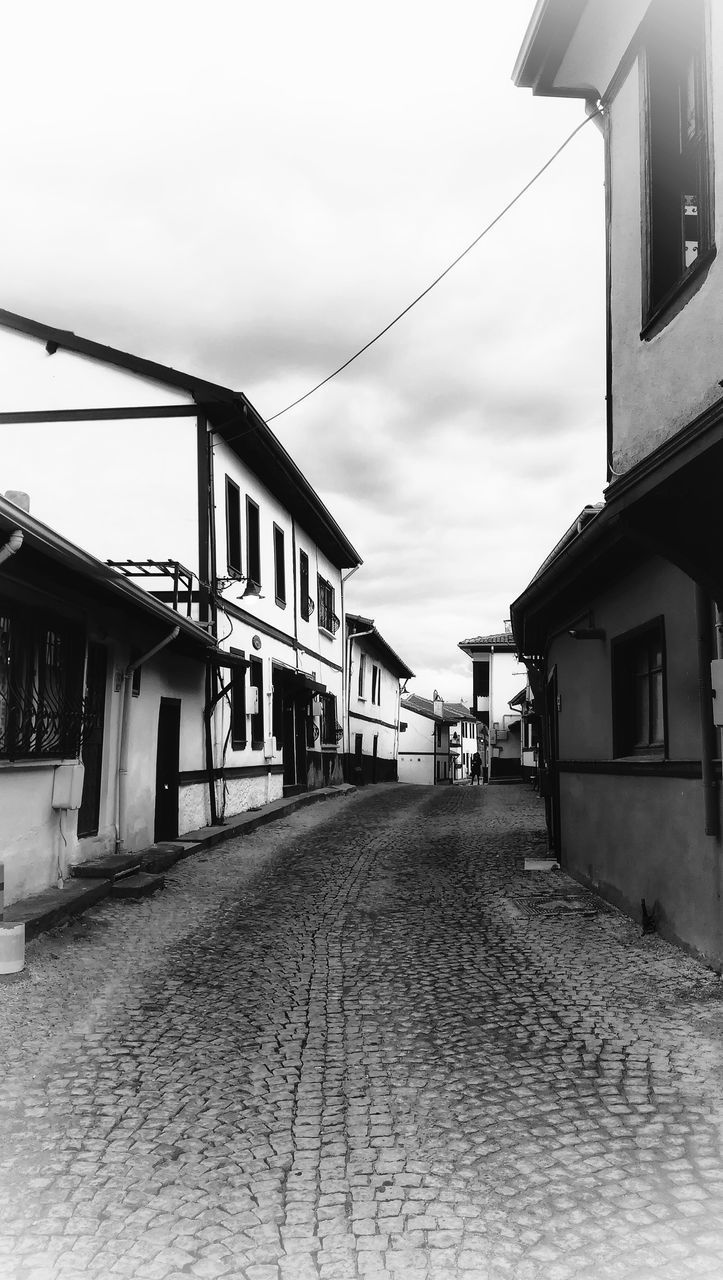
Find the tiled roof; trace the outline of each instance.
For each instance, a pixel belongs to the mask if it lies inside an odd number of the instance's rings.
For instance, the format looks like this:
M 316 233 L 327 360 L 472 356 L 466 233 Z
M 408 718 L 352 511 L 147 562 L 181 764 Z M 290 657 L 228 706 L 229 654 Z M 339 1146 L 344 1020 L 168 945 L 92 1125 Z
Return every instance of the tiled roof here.
M 496 649 L 506 649 L 510 651 L 516 651 L 516 643 L 513 635 L 511 631 L 507 632 L 496 633 L 474 637 L 463 640 L 458 643 L 458 647 L 464 649 L 468 649 L 492 647 Z
M 441 716 L 435 716 L 434 709 L 434 701 L 415 694 L 409 694 L 401 699 L 402 707 L 443 723 L 456 723 L 460 718 L 458 711 L 451 711 L 451 706 L 459 704 L 442 704 L 443 709 Z
M 392 673 L 400 678 L 411 679 L 415 674 L 383 638 L 376 627 L 373 619 L 368 619 L 358 615 L 346 613 L 347 632 L 350 637 L 359 632 L 369 632 L 370 634 L 364 637 L 374 644 L 384 656 L 384 660 Z

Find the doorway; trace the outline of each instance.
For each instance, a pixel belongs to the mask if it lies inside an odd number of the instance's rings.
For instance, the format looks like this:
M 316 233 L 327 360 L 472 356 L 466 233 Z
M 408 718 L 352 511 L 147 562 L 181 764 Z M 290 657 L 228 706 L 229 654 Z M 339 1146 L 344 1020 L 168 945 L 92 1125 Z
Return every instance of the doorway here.
M 81 757 L 84 768 L 84 779 L 81 803 L 78 813 L 77 838 L 97 835 L 99 827 L 102 770 L 105 703 L 107 671 L 107 652 L 105 646 L 95 640 L 88 643 L 84 697 L 83 731 Z
M 154 831 L 154 842 L 174 840 L 178 835 L 181 699 L 161 698 L 159 710 L 156 769 L 156 789 Z

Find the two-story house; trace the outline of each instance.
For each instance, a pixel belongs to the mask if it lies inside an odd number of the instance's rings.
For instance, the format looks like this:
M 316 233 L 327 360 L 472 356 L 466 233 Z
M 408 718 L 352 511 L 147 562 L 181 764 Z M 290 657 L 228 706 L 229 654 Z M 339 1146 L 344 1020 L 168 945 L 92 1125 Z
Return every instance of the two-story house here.
M 396 781 L 398 776 L 397 763 L 399 736 L 401 684 L 415 675 L 382 637 L 373 620 L 354 614 L 346 613 L 348 734 L 347 741 L 347 780 L 362 783 Z
M 637 0 L 625 4 L 603 0 L 543 0 L 537 5 L 514 70 L 515 83 L 542 95 L 582 98 L 603 133 L 607 240 L 607 486 L 604 505 L 583 509 L 512 608 L 515 638 L 529 665 L 537 709 L 544 712 L 545 783 L 552 843 L 567 869 L 600 889 L 632 914 L 653 915 L 660 931 L 719 966 L 723 963 L 720 735 L 714 724 L 710 666 L 722 633 L 723 580 L 721 483 L 723 479 L 723 380 L 718 339 L 723 317 L 723 268 L 717 254 L 723 193 L 723 11 L 708 0 Z
M 0 499 L 0 860 L 3 864 L 5 901 L 9 904 L 65 882 L 71 867 L 107 854 L 134 852 L 196 828 L 206 797 L 194 779 L 204 776 L 203 720 L 206 668 L 211 666 L 227 679 L 231 659 L 200 624 L 162 604 L 114 569 L 92 557 L 30 513 L 26 494 L 13 492 Z
M 402 697 L 398 765 L 399 782 L 426 785 L 450 784 L 454 781 L 457 750 L 451 751 L 451 736 L 459 717 L 456 711 L 447 709 L 444 702 L 436 694 L 432 700 L 412 693 Z
M 503 631 L 469 638 L 459 642 L 458 646 L 472 660 L 472 707 L 488 730 L 489 760 L 486 776 L 491 781 L 518 777 L 520 773 L 520 741 L 517 717 L 509 715 L 509 701 L 526 672 L 517 657 L 518 647 L 509 622 Z
M 265 803 L 287 792 L 342 780 L 344 697 L 343 575 L 360 564 L 360 557 L 295 463 L 243 393 L 7 312 L 0 312 L 1 424 L 3 463 L 14 484 L 31 491 L 36 514 L 114 565 L 124 575 L 213 634 L 235 665 L 223 675 L 216 664 L 207 663 L 202 731 L 205 745 L 203 765 L 187 781 L 197 788 L 199 826 Z

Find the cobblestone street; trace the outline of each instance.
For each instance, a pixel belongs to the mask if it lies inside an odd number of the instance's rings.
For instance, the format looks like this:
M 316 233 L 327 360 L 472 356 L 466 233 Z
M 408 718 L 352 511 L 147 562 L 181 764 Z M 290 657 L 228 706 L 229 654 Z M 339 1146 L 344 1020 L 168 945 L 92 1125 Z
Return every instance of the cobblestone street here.
M 28 946 L 25 974 L 0 988 L 3 1080 L 0 1096 L 0 1275 L 6 1277 L 281 1280 L 343 1280 L 360 1277 L 581 1280 L 723 1276 L 723 991 L 718 977 L 553 873 L 524 873 L 522 858 L 541 846 L 543 814 L 540 800 L 522 786 L 416 788 L 387 785 L 301 810 L 289 819 L 176 864 L 163 893 L 141 903 L 109 902 Z

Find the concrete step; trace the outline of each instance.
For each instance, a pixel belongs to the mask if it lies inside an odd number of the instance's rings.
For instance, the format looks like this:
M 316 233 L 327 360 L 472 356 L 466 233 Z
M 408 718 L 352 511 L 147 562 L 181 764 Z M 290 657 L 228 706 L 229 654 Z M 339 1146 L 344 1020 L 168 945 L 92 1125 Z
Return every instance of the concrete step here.
M 165 884 L 165 879 L 163 875 L 139 872 L 135 874 L 128 875 L 114 881 L 112 887 L 112 897 L 123 899 L 137 899 L 149 896 L 153 893 L 163 888 Z
M 141 864 L 141 854 L 127 854 L 125 855 L 107 855 L 101 858 L 75 865 L 70 869 L 72 877 L 80 877 L 84 879 L 96 879 L 116 880 L 122 877 L 133 874 L 140 870 Z
M 140 868 L 143 872 L 154 873 L 160 873 L 169 869 L 177 862 L 188 855 L 188 847 L 184 843 L 159 842 L 140 853 Z
M 17 901 L 5 909 L 4 920 L 11 922 L 25 922 L 26 942 L 46 930 L 59 926 L 110 895 L 111 883 L 109 879 L 75 877 L 66 881 L 62 889 L 52 888 L 31 897 Z

